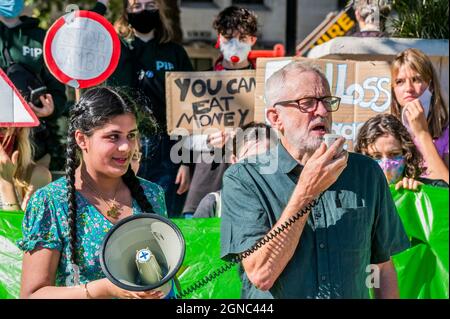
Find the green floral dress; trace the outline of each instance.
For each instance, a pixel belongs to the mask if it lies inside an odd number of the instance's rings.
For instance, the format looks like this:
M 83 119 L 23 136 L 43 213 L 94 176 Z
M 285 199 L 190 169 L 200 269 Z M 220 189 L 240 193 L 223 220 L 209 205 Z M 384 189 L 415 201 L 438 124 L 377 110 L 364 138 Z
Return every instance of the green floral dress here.
M 76 226 L 77 232 L 76 255 L 78 259 L 77 265 L 73 265 L 70 260 L 70 248 L 68 218 L 67 185 L 66 179 L 63 177 L 36 191 L 28 203 L 22 227 L 23 238 L 16 243 L 22 251 L 31 251 L 37 248 L 57 249 L 61 254 L 56 276 L 56 286 L 70 286 L 104 278 L 99 259 L 102 244 L 104 237 L 113 225 L 109 220 L 108 220 L 78 192 L 76 192 L 77 211 Z M 155 213 L 167 217 L 166 207 L 162 188 L 158 185 L 140 178 L 140 183 L 144 190 L 145 195 L 152 206 Z M 133 198 L 132 206 L 134 215 L 144 213 Z

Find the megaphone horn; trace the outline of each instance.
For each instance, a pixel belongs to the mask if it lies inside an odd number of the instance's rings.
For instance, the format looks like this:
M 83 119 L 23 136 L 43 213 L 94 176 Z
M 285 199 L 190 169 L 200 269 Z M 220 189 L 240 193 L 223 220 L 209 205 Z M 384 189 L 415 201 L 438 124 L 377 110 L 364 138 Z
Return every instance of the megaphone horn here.
M 100 257 L 101 267 L 106 277 L 117 286 L 123 289 L 131 291 L 139 291 L 158 290 L 163 292 L 165 296 L 174 295 L 174 283 L 173 278 L 181 266 L 185 255 L 185 241 L 179 228 L 172 222 L 166 218 L 152 213 L 146 213 L 127 217 L 121 220 L 110 229 L 103 242 Z

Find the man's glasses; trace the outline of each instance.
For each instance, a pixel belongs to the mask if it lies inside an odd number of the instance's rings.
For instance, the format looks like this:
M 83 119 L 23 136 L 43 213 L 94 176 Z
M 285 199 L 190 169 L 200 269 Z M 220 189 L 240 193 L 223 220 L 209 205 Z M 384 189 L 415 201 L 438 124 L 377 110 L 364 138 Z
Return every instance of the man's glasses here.
M 333 96 L 325 96 L 323 97 L 304 97 L 296 100 L 292 100 L 282 101 L 275 103 L 274 106 L 278 105 L 287 106 L 291 105 L 298 108 L 302 113 L 316 112 L 319 102 L 322 102 L 324 106 L 328 112 L 333 112 L 338 111 L 341 99 L 342 98 Z

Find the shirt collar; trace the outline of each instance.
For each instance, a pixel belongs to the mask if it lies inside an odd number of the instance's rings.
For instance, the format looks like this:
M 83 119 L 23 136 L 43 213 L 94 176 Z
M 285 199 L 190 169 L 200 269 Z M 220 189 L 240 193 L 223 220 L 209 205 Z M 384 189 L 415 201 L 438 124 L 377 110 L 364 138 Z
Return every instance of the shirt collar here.
M 284 173 L 289 173 L 295 169 L 299 164 L 288 152 L 284 146 L 282 144 L 280 140 L 277 146 L 278 161 L 279 169 Z

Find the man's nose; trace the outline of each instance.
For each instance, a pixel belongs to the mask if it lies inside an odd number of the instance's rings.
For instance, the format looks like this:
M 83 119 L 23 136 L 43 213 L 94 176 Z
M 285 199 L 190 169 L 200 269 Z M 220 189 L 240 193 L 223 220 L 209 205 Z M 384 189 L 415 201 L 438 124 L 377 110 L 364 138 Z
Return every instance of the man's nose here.
M 315 112 L 315 115 L 318 115 L 322 117 L 326 117 L 327 116 L 329 112 L 325 105 L 323 101 L 319 101 L 317 102 L 318 104 Z

